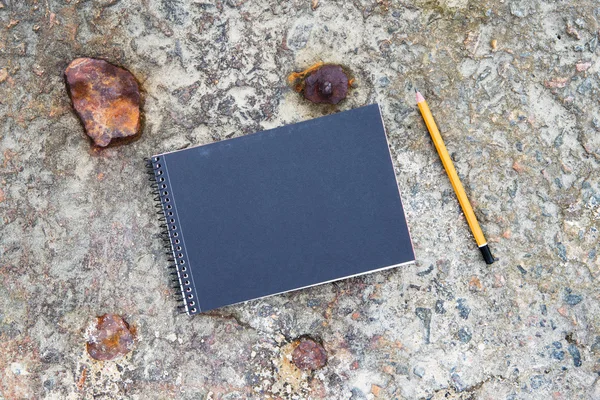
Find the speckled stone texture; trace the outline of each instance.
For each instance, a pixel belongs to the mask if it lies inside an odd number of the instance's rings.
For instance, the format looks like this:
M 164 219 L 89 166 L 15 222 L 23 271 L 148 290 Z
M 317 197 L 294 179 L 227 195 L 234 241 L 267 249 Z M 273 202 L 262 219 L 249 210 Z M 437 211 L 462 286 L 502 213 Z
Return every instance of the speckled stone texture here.
M 291 0 L 287 1 L 113 0 L 0 0 L 0 397 L 6 399 L 496 399 L 600 399 L 600 95 L 599 25 L 600 7 L 597 1 L 468 0 Z M 381 105 L 418 261 L 412 266 L 238 305 L 193 318 L 176 315 L 142 158 L 153 154 L 208 143 L 374 102 Z M 62 72 L 76 57 L 96 57 L 127 67 L 139 82 L 145 99 L 143 133 L 135 143 L 106 149 L 92 148 L 71 107 Z M 427 98 L 498 262 L 489 267 L 482 261 L 413 99 L 416 86 Z M 356 88 L 337 106 L 311 104 L 287 85 L 286 76 L 321 61 L 343 65 L 356 79 Z M 120 314 L 137 332 L 135 347 L 125 357 L 112 361 L 93 361 L 86 352 L 86 328 L 104 313 Z M 297 370 L 291 361 L 292 342 L 307 336 L 324 345 L 328 364 L 314 372 Z

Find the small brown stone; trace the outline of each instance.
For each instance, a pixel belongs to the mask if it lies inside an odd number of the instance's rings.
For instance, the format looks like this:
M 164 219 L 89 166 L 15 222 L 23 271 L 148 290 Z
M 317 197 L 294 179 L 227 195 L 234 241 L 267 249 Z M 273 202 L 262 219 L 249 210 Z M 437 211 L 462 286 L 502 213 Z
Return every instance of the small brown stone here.
M 348 77 L 339 65 L 323 65 L 322 67 L 312 72 L 305 80 L 304 94 L 305 98 L 315 103 L 320 103 L 337 104 L 347 96 L 349 83 Z
M 483 287 L 479 278 L 475 276 L 472 276 L 469 282 L 469 290 L 477 292 L 482 290 Z
M 326 364 L 327 358 L 327 354 L 323 346 L 311 339 L 306 339 L 301 341 L 292 353 L 292 361 L 296 367 L 302 370 L 316 370 L 321 368 Z
M 140 128 L 140 94 L 138 85 L 132 74 L 126 70 L 115 66 L 103 60 L 88 58 L 79 58 L 72 61 L 65 71 L 67 84 L 74 109 L 84 125 L 86 133 L 94 142 L 97 146 L 106 147 L 113 139 L 126 138 L 134 138 L 138 135 Z
M 371 392 L 375 397 L 379 397 L 381 394 L 381 387 L 377 385 L 373 384 L 371 386 Z
M 568 78 L 559 77 L 544 81 L 544 86 L 548 88 L 554 89 L 555 88 L 562 88 L 566 86 L 568 82 Z
M 385 365 L 382 369 L 384 372 L 390 375 L 395 375 L 396 373 L 396 368 L 390 365 Z
M 20 21 L 18 20 L 10 19 L 9 23 L 6 26 L 7 29 L 10 29 L 18 24 L 19 24 Z
M 495 288 L 499 288 L 504 286 L 506 281 L 504 276 L 499 274 L 495 274 L 494 277 L 494 282 L 493 287 Z
M 512 166 L 513 170 L 514 170 L 519 173 L 523 172 L 524 169 L 523 168 L 518 161 L 514 161 Z
M 126 322 L 120 316 L 112 314 L 107 314 L 97 317 L 96 325 L 89 334 L 87 345 L 87 351 L 92 358 L 101 361 L 113 360 L 126 354 L 132 350 L 135 338 L 134 332 Z
M 567 309 L 564 305 L 557 309 L 557 310 L 560 315 L 564 317 L 566 317 L 568 315 L 568 311 Z
M 579 33 L 572 25 L 568 24 L 567 25 L 566 32 L 571 36 L 578 40 L 582 39 L 581 38 L 581 36 Z

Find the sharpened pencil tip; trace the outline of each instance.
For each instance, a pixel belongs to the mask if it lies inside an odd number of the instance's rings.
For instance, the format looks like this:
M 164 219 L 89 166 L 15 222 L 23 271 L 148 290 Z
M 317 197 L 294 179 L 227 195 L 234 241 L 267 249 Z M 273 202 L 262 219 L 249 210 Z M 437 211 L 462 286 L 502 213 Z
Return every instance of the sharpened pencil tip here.
M 417 104 L 425 101 L 424 97 L 422 95 L 419 91 L 416 91 L 416 100 Z

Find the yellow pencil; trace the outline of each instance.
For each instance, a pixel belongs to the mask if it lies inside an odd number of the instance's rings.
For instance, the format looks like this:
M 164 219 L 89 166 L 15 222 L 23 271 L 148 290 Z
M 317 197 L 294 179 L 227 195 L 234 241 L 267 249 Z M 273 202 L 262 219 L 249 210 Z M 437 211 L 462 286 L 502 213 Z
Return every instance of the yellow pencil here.
M 488 264 L 492 264 L 495 260 L 491 252 L 466 194 L 439 131 L 429 108 L 423 96 L 415 88 L 417 104 L 428 129 L 434 144 L 452 185 L 467 221 L 485 261 Z

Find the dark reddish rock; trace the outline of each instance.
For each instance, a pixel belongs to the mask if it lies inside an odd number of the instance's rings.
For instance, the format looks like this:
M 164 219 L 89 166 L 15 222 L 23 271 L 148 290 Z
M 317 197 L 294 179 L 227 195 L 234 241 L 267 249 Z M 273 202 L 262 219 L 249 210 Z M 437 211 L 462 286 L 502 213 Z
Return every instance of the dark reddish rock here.
M 132 350 L 135 338 L 135 332 L 120 316 L 112 314 L 106 314 L 97 318 L 97 324 L 89 334 L 87 345 L 87 351 L 92 358 L 101 361 L 111 360 L 123 356 Z
M 347 96 L 349 83 L 349 79 L 340 66 L 336 65 L 323 65 L 322 67 L 314 71 L 305 79 L 304 94 L 305 98 L 315 103 L 320 103 L 337 104 Z
M 129 71 L 115 66 L 103 60 L 88 58 L 79 58 L 72 61 L 65 71 L 67 84 L 74 109 L 84 125 L 86 133 L 94 142 L 97 146 L 106 147 L 113 139 L 136 138 L 140 129 L 140 94 L 138 85 L 134 77 Z
M 322 345 L 310 339 L 305 339 L 299 343 L 292 353 L 292 363 L 298 368 L 302 370 L 316 370 L 321 368 L 326 364 L 327 358 L 327 354 Z

